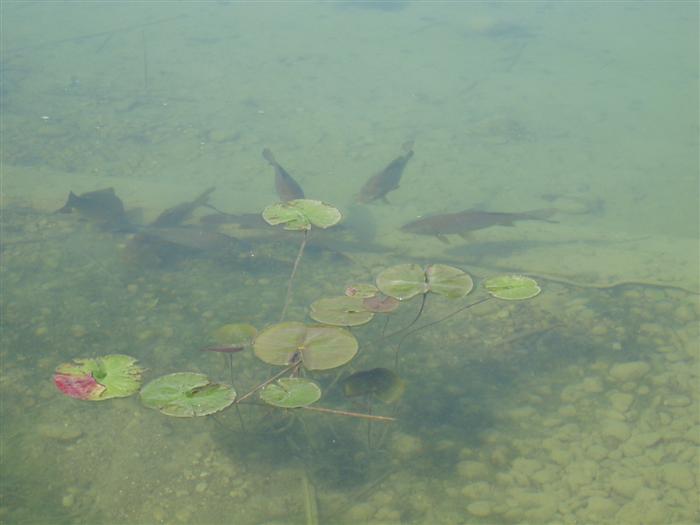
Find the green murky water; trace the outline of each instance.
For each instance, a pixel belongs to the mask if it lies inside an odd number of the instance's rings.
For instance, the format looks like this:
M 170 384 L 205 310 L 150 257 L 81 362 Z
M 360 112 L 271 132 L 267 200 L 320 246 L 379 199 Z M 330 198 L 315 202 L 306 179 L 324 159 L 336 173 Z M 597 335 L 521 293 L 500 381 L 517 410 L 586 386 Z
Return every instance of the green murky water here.
M 550 4 L 347 3 L 55 4 L 4 2 L 2 8 L 2 211 L 0 431 L 0 523 L 62 524 L 516 524 L 533 523 L 691 524 L 699 521 L 698 301 L 697 6 L 688 3 Z M 271 169 L 259 154 L 268 146 L 311 196 L 336 205 L 346 215 L 346 225 L 311 236 L 295 282 L 288 320 L 309 321 L 306 308 L 318 298 L 341 295 L 346 284 L 371 281 L 381 269 L 405 262 L 452 264 L 472 274 L 476 287 L 465 299 L 450 300 L 430 293 L 417 327 L 433 323 L 485 295 L 483 279 L 508 271 L 533 275 L 544 291 L 532 300 L 513 302 L 491 299 L 414 333 L 401 342 L 398 372 L 407 384 L 402 399 L 391 405 L 344 398 L 339 380 L 354 371 L 395 366 L 397 344 L 419 309 L 420 298 L 404 302 L 396 312 L 351 330 L 360 343 L 360 354 L 340 370 L 308 374 L 325 390 L 319 406 L 397 418 L 393 424 L 298 410 L 291 415 L 255 402 L 240 405 L 245 430 L 233 408 L 205 418 L 172 419 L 142 406 L 137 396 L 92 403 L 62 396 L 50 379 L 56 366 L 73 358 L 122 353 L 139 358 L 147 380 L 176 371 L 201 372 L 222 383 L 230 379 L 226 355 L 198 351 L 215 343 L 214 332 L 226 323 L 243 322 L 262 328 L 278 321 L 301 235 L 222 226 L 221 232 L 246 238 L 256 253 L 254 260 L 212 250 L 161 255 L 134 249 L 133 233 L 110 233 L 73 215 L 55 214 L 70 189 L 79 193 L 114 186 L 134 221 L 142 224 L 215 184 L 212 205 L 231 213 L 257 213 L 275 200 Z M 511 212 L 558 207 L 557 223 L 523 222 L 512 228 L 494 226 L 443 242 L 397 230 L 418 215 L 472 209 Z M 352 198 L 366 180 L 399 154 L 407 138 L 415 139 L 415 154 L 389 204 L 356 205 Z M 235 386 L 241 394 L 275 373 L 248 350 L 234 355 Z

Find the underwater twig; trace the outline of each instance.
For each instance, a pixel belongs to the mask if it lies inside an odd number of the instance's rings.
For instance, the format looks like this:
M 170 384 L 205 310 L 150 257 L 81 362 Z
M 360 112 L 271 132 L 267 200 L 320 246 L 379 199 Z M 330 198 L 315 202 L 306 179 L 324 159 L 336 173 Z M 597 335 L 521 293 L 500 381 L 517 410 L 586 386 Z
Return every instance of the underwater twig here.
M 306 410 L 310 410 L 319 412 L 351 417 L 361 418 L 370 420 L 374 421 L 387 422 L 391 422 L 396 421 L 396 418 L 392 417 L 367 414 L 327 408 L 311 406 L 305 406 L 303 407 L 299 407 Z
M 236 400 L 234 404 L 239 404 L 259 390 L 263 388 L 283 375 L 289 371 L 301 365 L 301 361 L 293 363 L 287 367 L 277 374 L 276 374 L 255 387 L 250 391 Z
M 308 236 L 308 230 L 304 230 L 303 234 L 304 234 L 302 242 L 300 246 L 299 251 L 295 260 L 291 274 L 288 283 L 286 296 L 284 306 L 280 318 L 280 322 L 283 321 L 290 303 L 291 299 L 293 280 L 297 271 L 300 261 L 304 251 Z

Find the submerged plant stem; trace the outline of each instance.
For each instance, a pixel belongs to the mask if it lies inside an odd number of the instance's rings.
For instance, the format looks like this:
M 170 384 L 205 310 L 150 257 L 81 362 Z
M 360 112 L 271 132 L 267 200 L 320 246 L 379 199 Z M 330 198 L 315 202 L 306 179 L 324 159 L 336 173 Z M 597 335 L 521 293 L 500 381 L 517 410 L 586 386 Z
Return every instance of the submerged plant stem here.
M 308 230 L 304 230 L 303 235 L 303 239 L 296 257 L 290 277 L 288 281 L 287 290 L 285 301 L 280 318 L 281 323 L 284 319 L 291 300 L 292 292 L 293 281 L 303 254 L 308 237 Z
M 263 382 L 255 387 L 250 391 L 235 401 L 236 405 L 240 403 L 251 396 L 256 392 L 270 383 L 274 381 L 289 371 L 295 368 L 300 366 L 301 362 L 296 362 L 283 369 L 282 371 L 268 379 Z
M 362 418 L 374 421 L 389 422 L 397 421 L 395 417 L 382 416 L 338 410 L 334 409 L 310 406 L 304 406 L 303 409 L 332 414 L 350 417 Z
M 441 318 L 424 325 L 415 328 L 405 333 L 402 337 L 397 345 L 395 353 L 395 367 L 398 372 L 398 362 L 400 347 L 407 337 L 419 331 L 439 323 L 448 319 L 467 309 L 482 303 L 493 298 L 493 296 L 488 296 L 471 303 L 470 303 L 460 308 Z

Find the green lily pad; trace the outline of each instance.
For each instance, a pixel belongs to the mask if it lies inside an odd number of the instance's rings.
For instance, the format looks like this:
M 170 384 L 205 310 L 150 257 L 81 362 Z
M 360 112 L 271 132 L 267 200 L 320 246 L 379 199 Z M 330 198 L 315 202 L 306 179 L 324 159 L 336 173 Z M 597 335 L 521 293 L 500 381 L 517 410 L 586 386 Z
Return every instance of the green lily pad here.
M 144 369 L 136 365 L 136 359 L 127 355 L 113 354 L 95 358 L 86 358 L 74 359 L 73 363 L 65 363 L 58 366 L 55 371 L 54 382 L 59 389 L 65 394 L 79 399 L 92 400 L 102 400 L 129 396 L 138 391 Z
M 405 390 L 405 381 L 398 376 L 395 372 L 385 368 L 375 368 L 370 370 L 362 371 L 352 374 L 343 381 L 343 392 L 348 397 L 355 397 L 365 395 L 372 395 L 386 403 L 392 403 L 398 400 L 403 394 Z
M 312 225 L 324 229 L 332 226 L 336 224 L 340 221 L 341 217 L 339 210 L 329 205 L 317 200 L 305 199 L 297 199 L 289 201 L 277 203 L 266 207 L 262 214 L 265 221 L 272 225 L 284 224 L 284 228 L 288 230 L 309 230 Z
M 260 394 L 262 400 L 271 405 L 287 409 L 307 406 L 319 400 L 321 396 L 321 388 L 314 382 L 305 378 L 281 378 L 275 382 L 266 385 Z
M 376 281 L 377 286 L 382 293 L 395 298 L 401 301 L 409 299 L 417 295 L 426 293 L 428 290 L 428 286 L 423 268 L 416 264 L 402 264 L 390 267 L 384 270 L 377 276 Z
M 451 299 L 456 299 L 466 296 L 473 288 L 473 281 L 469 274 L 458 268 L 441 264 L 435 264 L 427 267 L 425 273 L 427 278 L 429 290 L 433 292 Z
M 429 265 L 425 270 L 416 264 L 403 264 L 388 268 L 381 272 L 376 279 L 378 288 L 386 295 L 393 297 L 399 300 L 406 300 L 420 294 L 424 294 L 430 291 L 449 298 L 459 298 L 468 294 L 473 289 L 473 282 L 470 276 L 461 269 L 441 264 Z
M 305 368 L 309 370 L 323 370 L 338 367 L 348 362 L 356 355 L 358 348 L 358 342 L 350 332 L 343 328 L 330 326 L 308 326 L 298 322 L 286 322 L 273 325 L 262 331 L 254 341 L 254 350 L 256 357 L 269 364 L 285 366 L 301 360 Z
M 257 334 L 257 329 L 252 325 L 245 323 L 233 323 L 224 325 L 214 331 L 213 336 L 217 343 L 221 345 L 234 346 L 246 346 L 252 343 L 253 340 Z
M 520 275 L 504 275 L 490 278 L 484 282 L 484 287 L 495 297 L 506 300 L 519 300 L 528 299 L 537 296 L 542 290 L 534 279 Z
M 167 415 L 178 417 L 187 417 L 204 416 L 220 411 L 233 403 L 236 397 L 236 391 L 229 385 L 211 382 L 206 375 L 192 372 L 180 372 L 159 377 L 145 385 L 140 394 L 142 402 L 146 407 L 155 409 Z
M 339 296 L 341 297 L 327 298 L 320 299 L 311 304 L 309 316 L 313 319 L 321 323 L 337 326 L 356 326 L 364 324 L 368 322 L 373 318 L 374 314 L 366 309 L 363 304 L 363 299 L 360 297 Z
M 370 283 L 361 283 L 357 284 L 353 284 L 346 286 L 345 295 L 352 297 L 356 297 L 367 298 L 374 297 L 379 292 L 378 288 L 374 285 Z

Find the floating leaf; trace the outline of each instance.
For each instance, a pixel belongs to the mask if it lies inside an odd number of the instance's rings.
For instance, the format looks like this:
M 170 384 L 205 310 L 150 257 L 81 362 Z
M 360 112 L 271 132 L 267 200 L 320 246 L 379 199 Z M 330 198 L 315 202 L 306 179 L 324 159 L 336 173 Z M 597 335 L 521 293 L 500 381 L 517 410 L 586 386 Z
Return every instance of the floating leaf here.
M 363 305 L 368 311 L 378 313 L 389 313 L 395 310 L 399 305 L 398 299 L 381 294 L 379 294 L 362 300 Z
M 321 396 L 321 390 L 318 385 L 314 382 L 305 378 L 282 378 L 273 383 L 268 384 L 261 392 L 260 396 L 262 400 L 271 405 L 283 408 L 297 408 L 307 406 L 319 400 Z
M 541 289 L 534 279 L 520 275 L 505 275 L 489 278 L 484 283 L 484 287 L 495 297 L 506 300 L 519 300 L 528 299 L 534 297 L 540 293 Z
M 368 283 L 362 283 L 356 284 L 348 285 L 345 290 L 345 295 L 352 297 L 370 298 L 378 294 L 379 290 L 375 285 Z
M 455 299 L 460 298 L 468 294 L 473 289 L 473 280 L 467 273 L 458 268 L 441 264 L 435 264 L 427 267 L 425 272 L 428 284 L 429 290 L 433 292 L 451 299 Z
M 424 271 L 418 264 L 402 264 L 387 268 L 380 273 L 376 279 L 377 286 L 384 294 L 395 298 L 402 301 L 427 292 L 428 288 Z
M 138 391 L 141 381 L 143 369 L 135 364 L 137 359 L 119 353 L 95 358 L 86 358 L 74 359 L 73 363 L 65 363 L 58 366 L 54 378 L 54 384 L 65 394 L 79 399 L 94 400 L 102 400 L 119 397 L 126 397 Z
M 424 294 L 430 291 L 449 298 L 459 298 L 468 294 L 473 289 L 473 282 L 470 276 L 461 269 L 441 264 L 430 265 L 424 270 L 416 264 L 402 264 L 385 269 L 377 276 L 377 286 L 385 294 L 400 300 L 409 299 L 419 294 Z
M 295 362 L 300 359 L 307 370 L 322 370 L 334 368 L 343 365 L 352 359 L 357 352 L 358 346 L 357 340 L 350 332 L 343 328 L 330 326 L 308 326 L 298 322 L 285 322 L 271 326 L 260 333 L 254 341 L 254 354 L 263 361 L 269 364 L 284 366 Z
M 370 370 L 362 371 L 353 374 L 344 380 L 343 385 L 344 394 L 348 397 L 355 397 L 365 395 L 373 395 L 385 403 L 392 403 L 398 400 L 403 394 L 405 390 L 405 381 L 392 371 L 385 368 L 375 368 Z
M 211 382 L 205 374 L 189 372 L 180 372 L 159 377 L 145 385 L 140 394 L 142 402 L 146 407 L 156 409 L 167 415 L 178 417 L 184 417 L 205 416 L 219 411 L 232 404 L 236 397 L 236 393 L 232 386 Z
M 374 314 L 365 308 L 361 297 L 355 297 L 339 296 L 341 297 L 327 298 L 320 299 L 311 304 L 309 316 L 320 323 L 337 326 L 356 326 L 364 324 L 368 322 L 373 318 Z
M 206 348 L 202 350 L 227 352 L 226 348 L 230 347 L 232 351 L 243 350 L 246 346 L 250 345 L 257 334 L 257 329 L 252 325 L 245 323 L 233 323 L 224 325 L 214 331 L 213 336 L 220 347 Z
M 293 200 L 274 204 L 266 207 L 263 212 L 263 217 L 269 225 L 285 224 L 284 228 L 288 230 L 309 230 L 312 225 L 324 229 L 332 226 L 336 224 L 340 221 L 341 217 L 339 210 L 321 201 L 308 199 L 296 199 Z

